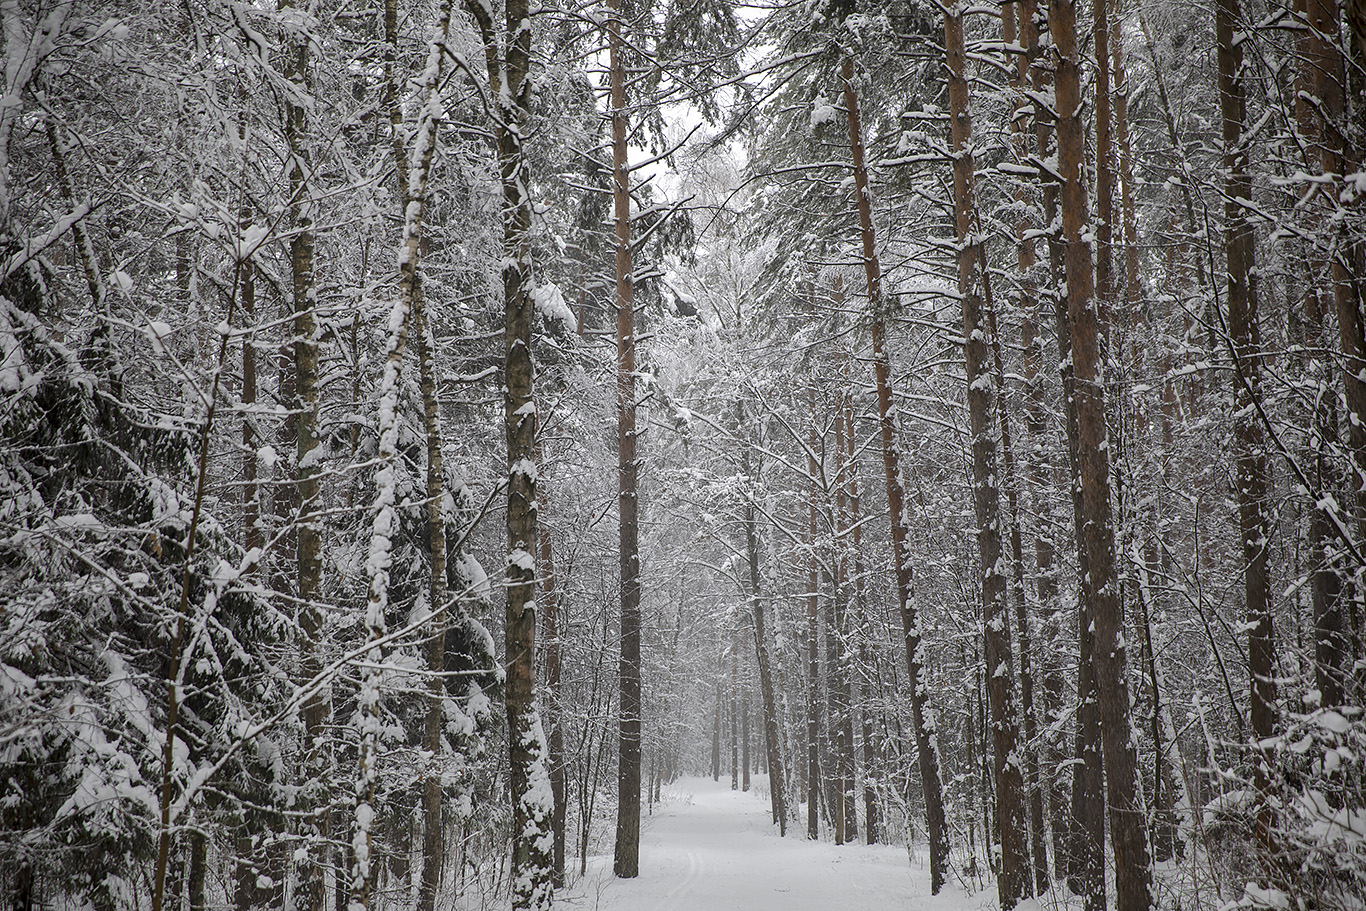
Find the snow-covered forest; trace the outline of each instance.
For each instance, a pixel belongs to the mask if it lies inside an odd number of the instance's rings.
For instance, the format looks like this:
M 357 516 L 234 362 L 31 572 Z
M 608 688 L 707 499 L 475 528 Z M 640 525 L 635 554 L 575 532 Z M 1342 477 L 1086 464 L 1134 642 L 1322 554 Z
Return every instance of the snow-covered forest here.
M 764 796 L 775 834 L 832 846 L 899 846 L 927 892 L 980 893 L 985 907 L 1362 910 L 1366 902 L 1366 12 L 1364 0 L 776 0 L 739 6 L 730 0 L 0 0 L 0 890 L 13 910 L 544 911 L 591 875 L 649 878 L 641 828 L 680 776 L 707 776 Z

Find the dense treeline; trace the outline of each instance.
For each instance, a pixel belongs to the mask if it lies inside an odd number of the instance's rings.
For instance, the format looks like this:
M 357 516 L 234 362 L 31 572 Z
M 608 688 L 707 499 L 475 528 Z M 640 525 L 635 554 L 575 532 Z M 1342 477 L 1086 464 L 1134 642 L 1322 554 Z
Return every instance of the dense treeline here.
M 709 774 L 767 791 L 776 827 L 791 836 L 904 843 L 924 857 L 933 887 L 992 888 L 1004 909 L 1036 896 L 1086 907 L 1357 907 L 1366 889 L 1366 311 L 1366 102 L 1366 13 L 1358 0 L 954 2 L 667 3 L 297 2 L 0 2 L 5 48 L 0 147 L 0 882 L 12 908 L 541 908 L 606 853 L 617 876 L 638 876 L 641 820 L 679 774 Z

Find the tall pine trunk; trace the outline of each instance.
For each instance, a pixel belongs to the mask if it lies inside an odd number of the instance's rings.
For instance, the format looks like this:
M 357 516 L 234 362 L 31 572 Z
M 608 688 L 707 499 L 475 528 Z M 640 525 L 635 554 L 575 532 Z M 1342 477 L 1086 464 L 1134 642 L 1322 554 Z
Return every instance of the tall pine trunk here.
M 1102 327 L 1095 292 L 1086 190 L 1083 176 L 1084 138 L 1074 0 L 1054 0 L 1051 27 L 1057 50 L 1056 91 L 1060 175 L 1062 179 L 1062 222 L 1066 247 L 1067 317 L 1074 385 L 1068 407 L 1075 417 L 1078 453 L 1073 477 L 1079 489 L 1078 549 L 1083 553 L 1082 595 L 1094 634 L 1092 655 L 1104 761 L 1105 791 L 1116 871 L 1116 894 L 1118 911 L 1144 911 L 1151 906 L 1151 870 L 1146 821 L 1137 772 L 1136 744 L 1131 721 L 1119 584 L 1115 563 L 1115 536 L 1110 504 L 1111 480 L 1105 405 L 1105 376 L 1100 354 Z M 1105 17 L 1104 0 L 1097 0 L 1096 18 Z
M 1235 467 L 1247 619 L 1252 735 L 1254 739 L 1254 780 L 1258 795 L 1256 834 L 1264 849 L 1263 869 L 1274 867 L 1270 759 L 1259 745 L 1273 737 L 1277 721 L 1274 673 L 1274 640 L 1268 560 L 1271 526 L 1267 502 L 1270 486 L 1262 424 L 1253 410 L 1260 405 L 1261 348 L 1255 278 L 1255 234 L 1244 208 L 1253 199 L 1247 140 L 1243 133 L 1246 106 L 1241 43 L 1235 40 L 1235 30 L 1241 26 L 1238 0 L 1219 0 L 1216 10 L 1216 39 L 1225 182 L 1225 241 L 1228 325 L 1235 377 Z
M 806 789 L 807 805 L 807 836 L 811 841 L 819 838 L 820 787 L 822 780 L 819 743 L 820 725 L 819 571 L 817 553 L 818 511 L 818 476 L 820 468 L 816 460 L 817 449 L 814 377 L 809 377 L 807 384 L 807 404 L 810 427 L 807 450 L 807 588 L 805 596 L 807 619 L 807 698 L 806 737 L 807 759 Z M 814 312 L 814 305 L 808 300 L 808 313 Z
M 615 226 L 617 379 L 620 612 L 618 794 L 617 819 L 613 869 L 616 876 L 631 879 L 639 874 L 641 770 L 641 740 L 640 591 L 638 541 L 638 476 L 636 414 L 634 296 L 633 288 L 624 49 L 620 0 L 609 0 L 608 28 L 613 168 L 613 190 Z
M 949 847 L 935 728 L 931 714 L 922 651 L 922 635 L 913 591 L 904 490 L 900 475 L 895 407 L 892 394 L 889 359 L 885 349 L 886 307 L 872 221 L 871 199 L 851 56 L 846 51 L 841 62 L 841 79 L 847 117 L 872 337 L 874 370 L 899 609 L 905 641 L 913 719 L 930 846 L 931 893 L 939 894 L 948 871 Z
M 748 566 L 746 592 L 753 618 L 756 660 L 759 673 L 763 715 L 765 750 L 773 821 L 779 825 L 780 835 L 786 835 L 787 809 L 785 798 L 785 768 L 782 758 L 778 713 L 770 656 L 767 643 L 766 618 L 760 579 L 759 550 L 756 511 L 751 494 L 747 494 L 743 510 L 743 525 L 746 557 Z M 753 478 L 750 447 L 745 440 L 741 458 L 741 473 L 747 484 Z M 736 402 L 737 426 L 743 434 L 746 420 L 741 402 Z
M 562 682 L 561 633 L 563 607 L 553 556 L 553 544 L 550 530 L 544 522 L 539 523 L 541 566 L 541 607 L 544 623 L 545 649 L 546 703 L 543 712 L 547 729 L 547 760 L 554 807 L 552 820 L 554 837 L 553 858 L 554 886 L 559 889 L 565 885 L 565 860 L 568 787 L 567 768 L 564 740 L 564 716 L 561 698 Z M 544 456 L 537 461 L 541 467 L 540 476 L 544 475 Z
M 983 611 L 986 684 L 1001 858 L 997 881 L 998 895 L 1003 911 L 1011 909 L 1030 892 L 1028 833 L 1020 758 L 1016 755 L 1018 734 L 1010 637 L 1010 624 L 998 478 L 995 409 L 998 403 L 989 360 L 988 325 L 983 310 L 980 238 L 972 230 L 975 211 L 970 97 L 966 79 L 962 8 L 958 3 L 945 8 L 945 42 L 948 73 L 954 204 L 957 237 L 957 287 L 962 316 L 972 461 L 972 481 Z

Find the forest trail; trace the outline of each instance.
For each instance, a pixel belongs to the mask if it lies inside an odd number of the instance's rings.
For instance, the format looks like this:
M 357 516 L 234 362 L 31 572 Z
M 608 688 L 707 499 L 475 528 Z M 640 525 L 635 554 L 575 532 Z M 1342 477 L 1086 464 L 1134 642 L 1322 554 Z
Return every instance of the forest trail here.
M 876 911 L 912 907 L 926 911 L 953 911 L 993 903 L 988 895 L 967 896 L 955 886 L 946 887 L 937 898 L 929 896 L 929 875 L 920 858 L 909 864 L 904 845 L 844 845 L 806 841 L 803 828 L 790 825 L 788 837 L 780 839 L 764 793 L 731 791 L 728 779 L 686 778 L 665 789 L 665 800 L 643 821 L 639 879 L 621 880 L 611 876 L 611 856 L 592 857 L 588 874 L 555 904 L 558 910 L 587 909 L 594 911 L 803 911 Z

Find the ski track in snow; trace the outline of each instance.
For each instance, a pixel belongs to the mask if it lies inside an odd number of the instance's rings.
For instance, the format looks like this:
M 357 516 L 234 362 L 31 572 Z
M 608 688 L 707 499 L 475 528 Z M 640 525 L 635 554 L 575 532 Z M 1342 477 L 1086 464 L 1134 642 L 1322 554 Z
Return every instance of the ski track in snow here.
M 806 841 L 804 825 L 790 824 L 787 838 L 779 838 L 765 793 L 731 791 L 728 779 L 687 778 L 665 788 L 664 801 L 642 820 L 640 877 L 628 880 L 614 878 L 610 856 L 591 857 L 588 874 L 556 901 L 555 911 L 882 911 L 909 906 L 921 911 L 971 911 L 996 904 L 987 894 L 969 896 L 952 884 L 931 898 L 922 844 L 912 864 L 903 845 L 834 844 Z

